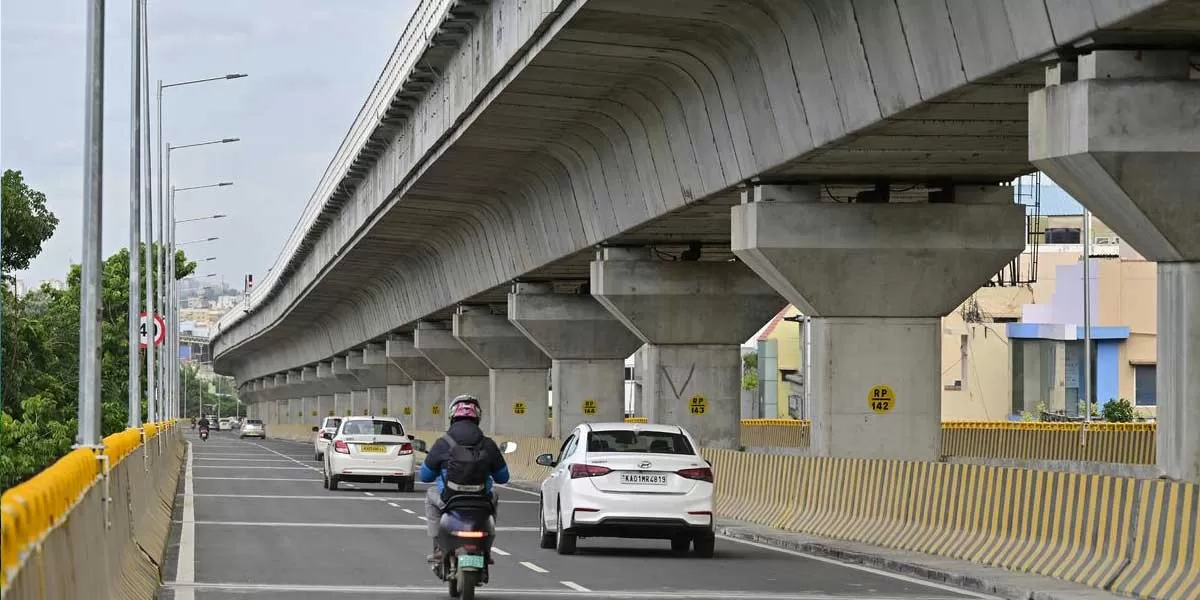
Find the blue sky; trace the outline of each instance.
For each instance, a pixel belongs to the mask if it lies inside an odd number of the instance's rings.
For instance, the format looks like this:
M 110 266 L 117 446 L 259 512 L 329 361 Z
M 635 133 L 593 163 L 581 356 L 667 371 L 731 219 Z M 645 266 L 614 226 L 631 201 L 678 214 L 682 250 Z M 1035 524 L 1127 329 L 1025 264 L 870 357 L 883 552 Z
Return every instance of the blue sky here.
M 164 140 L 176 145 L 237 136 L 242 142 L 173 152 L 172 181 L 181 187 L 233 180 L 235 186 L 179 194 L 177 219 L 225 213 L 229 218 L 179 225 L 179 241 L 220 235 L 219 242 L 187 247 L 199 257 L 216 256 L 202 271 L 218 273 L 231 286 L 240 286 L 243 273 L 253 272 L 259 280 L 271 265 L 400 36 L 417 1 L 411 0 L 207 0 L 198 2 L 150 0 L 151 78 L 172 82 L 238 72 L 250 73 L 249 78 L 168 89 L 164 105 Z M 80 0 L 4 0 L 0 24 L 0 166 L 23 171 L 27 182 L 47 195 L 50 207 L 60 219 L 60 228 L 28 271 L 16 274 L 30 284 L 64 276 L 69 264 L 80 259 L 86 4 Z M 104 186 L 104 255 L 128 245 L 130 2 L 107 2 Z

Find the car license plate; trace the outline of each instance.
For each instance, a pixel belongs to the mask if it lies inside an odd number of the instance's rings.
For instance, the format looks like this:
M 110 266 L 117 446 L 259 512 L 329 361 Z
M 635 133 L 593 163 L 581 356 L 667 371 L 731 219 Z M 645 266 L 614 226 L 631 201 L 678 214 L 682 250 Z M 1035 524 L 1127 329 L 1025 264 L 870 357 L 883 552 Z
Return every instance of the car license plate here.
M 666 474 L 639 473 L 621 473 L 621 481 L 623 484 L 636 485 L 646 485 L 663 486 L 667 485 L 667 478 Z
M 381 445 L 361 445 L 360 448 L 361 452 L 366 453 L 386 453 L 388 449 L 387 446 Z
M 480 555 L 465 554 L 458 557 L 458 564 L 460 568 L 465 568 L 484 569 L 484 557 Z

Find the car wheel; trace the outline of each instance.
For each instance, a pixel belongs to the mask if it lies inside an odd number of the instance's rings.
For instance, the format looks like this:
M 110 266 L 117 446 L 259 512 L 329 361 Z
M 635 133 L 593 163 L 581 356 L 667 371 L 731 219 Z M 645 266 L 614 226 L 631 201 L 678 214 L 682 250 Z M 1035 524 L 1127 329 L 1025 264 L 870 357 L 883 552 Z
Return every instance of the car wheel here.
M 323 477 L 322 483 L 324 489 L 329 489 L 329 479 L 328 472 L 325 470 L 322 471 Z
M 415 490 L 415 481 L 414 477 L 406 477 L 401 480 L 398 484 L 398 490 L 402 493 L 413 493 Z
M 323 456 L 321 453 L 317 452 L 318 453 L 315 453 L 314 461 L 319 462 L 323 461 Z
M 561 510 L 559 508 L 556 535 L 556 552 L 561 555 L 571 555 L 576 552 L 577 542 L 576 535 L 565 531 Z
M 693 542 L 695 553 L 697 557 L 704 558 L 713 558 L 715 550 L 715 534 L 707 534 L 705 535 L 696 537 Z
M 339 489 L 339 485 L 340 481 L 338 476 L 331 474 L 328 476 L 329 482 L 329 488 L 331 491 L 335 491 Z
M 544 514 L 544 506 L 539 500 L 539 524 L 540 548 L 545 549 L 554 549 L 556 546 L 556 533 L 548 530 L 545 523 Z
M 691 545 L 692 541 L 690 538 L 685 537 L 671 538 L 671 548 L 673 553 L 678 554 L 682 554 L 686 553 Z

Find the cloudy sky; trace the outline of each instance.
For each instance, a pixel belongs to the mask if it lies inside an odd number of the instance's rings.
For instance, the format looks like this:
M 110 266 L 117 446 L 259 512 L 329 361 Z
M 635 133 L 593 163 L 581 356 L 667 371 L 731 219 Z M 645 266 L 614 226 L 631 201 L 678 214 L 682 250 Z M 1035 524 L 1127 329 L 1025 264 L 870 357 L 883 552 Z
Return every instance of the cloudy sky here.
M 185 247 L 191 256 L 216 258 L 201 267 L 201 273 L 216 273 L 231 286 L 240 287 L 243 274 L 251 271 L 259 281 L 271 266 L 408 21 L 417 0 L 150 0 L 151 80 L 184 81 L 235 72 L 249 73 L 250 77 L 167 89 L 164 104 L 164 141 L 177 145 L 237 136 L 242 142 L 172 152 L 172 181 L 181 187 L 232 180 L 232 187 L 181 193 L 178 197 L 177 220 L 223 213 L 229 218 L 179 225 L 179 242 L 220 235 L 219 242 Z M 4 169 L 22 170 L 28 184 L 44 192 L 61 225 L 28 271 L 16 275 L 32 286 L 45 279 L 62 279 L 70 263 L 80 260 L 81 250 L 86 4 L 83 0 L 4 0 L 0 23 L 0 160 Z M 130 0 L 107 2 L 103 243 L 105 256 L 129 244 Z

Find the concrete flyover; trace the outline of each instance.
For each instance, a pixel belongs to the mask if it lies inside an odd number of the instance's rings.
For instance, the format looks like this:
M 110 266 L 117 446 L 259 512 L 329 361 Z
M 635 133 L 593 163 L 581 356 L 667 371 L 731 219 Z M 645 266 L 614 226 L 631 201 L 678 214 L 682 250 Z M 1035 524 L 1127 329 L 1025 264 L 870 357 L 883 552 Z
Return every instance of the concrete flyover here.
M 1101 146 L 1034 142 L 1080 122 L 1065 100 L 1038 111 L 1040 89 L 1071 88 L 1104 49 L 1196 48 L 1200 19 L 1195 1 L 996 2 L 844 1 L 426 0 L 420 6 L 272 271 L 253 293 L 248 308 L 223 318 L 213 341 L 216 369 L 235 376 L 268 419 L 305 415 L 304 406 L 375 407 L 374 398 L 395 398 L 416 419 L 438 420 L 443 400 L 468 390 L 489 402 L 492 432 L 547 436 L 580 419 L 609 418 L 620 408 L 621 357 L 646 344 L 646 415 L 652 420 L 686 424 L 717 449 L 737 447 L 738 346 L 787 301 L 816 317 L 811 450 L 823 455 L 936 459 L 939 455 L 939 319 L 992 276 L 1025 245 L 1025 218 L 1004 183 L 1039 166 L 1054 174 L 1071 171 L 1071 157 L 1104 151 Z M 1195 257 L 1161 219 L 1102 217 L 1132 243 L 1176 263 L 1160 315 L 1183 325 L 1177 337 L 1163 336 L 1178 355 L 1159 370 L 1175 429 L 1160 442 L 1159 462 L 1173 478 L 1200 479 L 1198 387 Z M 1106 77 L 1171 79 L 1156 89 L 1177 98 L 1172 172 L 1195 161 L 1194 83 L 1185 52 L 1165 59 L 1175 70 L 1100 69 Z M 550 432 L 537 415 L 548 372 L 558 409 Z M 1104 201 L 1086 176 L 1073 179 L 1082 201 L 1099 209 Z M 872 406 L 874 388 L 893 401 Z M 1179 185 L 1180 199 L 1197 188 Z

